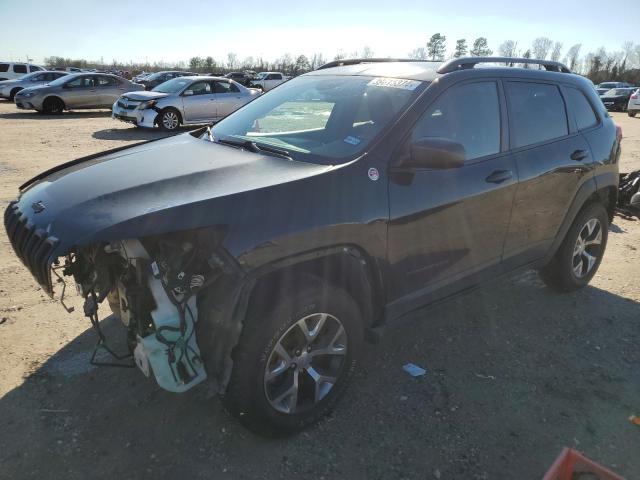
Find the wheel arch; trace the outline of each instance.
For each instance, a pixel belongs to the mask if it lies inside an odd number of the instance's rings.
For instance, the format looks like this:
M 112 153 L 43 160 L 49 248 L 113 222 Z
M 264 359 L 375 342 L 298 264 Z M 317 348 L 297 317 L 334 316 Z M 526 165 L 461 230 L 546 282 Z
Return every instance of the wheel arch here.
M 379 271 L 371 258 L 359 247 L 345 245 L 301 254 L 276 261 L 245 274 L 240 274 L 238 270 L 225 275 L 198 299 L 198 309 L 204 321 L 199 319 L 196 332 L 198 341 L 212 386 L 218 393 L 224 393 L 233 367 L 232 353 L 240 338 L 245 318 L 251 308 L 269 300 L 281 289 L 294 287 L 310 275 L 327 281 L 332 285 L 343 289 L 355 299 L 364 320 L 365 338 L 375 342 L 377 338 L 372 328 L 382 320 L 384 301 Z
M 161 120 L 162 122 L 162 115 L 163 115 L 165 111 L 172 110 L 176 112 L 178 116 L 179 121 L 179 125 L 178 126 L 184 125 L 184 119 L 182 113 L 179 108 L 176 107 L 171 105 L 167 105 L 169 106 L 162 107 L 158 109 L 159 111 L 154 120 L 157 126 L 158 125 L 159 127 Z

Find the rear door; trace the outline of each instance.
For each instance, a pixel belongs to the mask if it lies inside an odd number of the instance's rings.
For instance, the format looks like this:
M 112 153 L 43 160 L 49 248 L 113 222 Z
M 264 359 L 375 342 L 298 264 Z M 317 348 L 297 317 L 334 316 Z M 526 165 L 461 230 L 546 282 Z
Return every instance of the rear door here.
M 217 110 L 216 114 L 218 118 L 223 118 L 233 112 L 243 104 L 243 98 L 239 89 L 237 86 L 230 82 L 224 81 L 214 81 L 214 88 Z
M 420 169 L 405 173 L 391 174 L 389 183 L 390 219 L 388 234 L 388 259 L 392 275 L 388 300 L 397 304 L 390 307 L 398 313 L 405 309 L 406 302 L 416 302 L 410 306 L 414 309 L 428 295 L 440 288 L 492 266 L 497 266 L 500 262 L 517 182 L 515 165 L 506 148 L 506 135 L 502 134 L 501 124 L 506 122 L 506 111 L 499 79 L 485 79 L 451 86 L 428 107 L 401 147 L 399 156 L 413 140 L 428 137 L 446 138 L 464 145 L 466 159 L 463 167 L 447 169 Z
M 212 82 L 207 80 L 196 81 L 189 86 L 182 94 L 182 98 L 184 114 L 184 120 L 187 122 L 204 122 L 216 117 L 217 113 L 216 96 Z M 188 91 L 193 93 L 184 95 Z
M 117 100 L 121 94 L 125 93 L 125 89 L 116 78 L 104 75 L 96 76 L 100 105 L 106 107 L 111 107 Z
M 569 122 L 566 105 L 559 86 L 553 83 L 549 83 L 513 80 L 505 82 L 505 89 L 509 111 L 510 142 L 519 174 L 519 183 L 515 199 L 512 218 L 505 244 L 505 258 L 512 258 L 514 263 L 524 264 L 544 256 L 551 245 L 580 186 L 593 176 L 592 156 L 588 143 L 573 124 Z

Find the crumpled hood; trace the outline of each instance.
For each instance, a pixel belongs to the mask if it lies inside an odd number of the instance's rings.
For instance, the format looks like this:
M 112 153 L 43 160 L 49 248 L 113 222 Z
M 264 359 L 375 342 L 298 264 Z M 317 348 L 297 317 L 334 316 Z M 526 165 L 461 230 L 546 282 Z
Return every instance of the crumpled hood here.
M 65 254 L 71 246 L 143 236 L 207 226 L 216 224 L 216 200 L 224 198 L 225 214 L 229 214 L 229 205 L 236 208 L 241 206 L 243 193 L 295 181 L 325 172 L 334 167 L 292 161 L 276 157 L 258 154 L 202 140 L 188 133 L 93 157 L 54 169 L 42 178 L 27 183 L 19 199 L 18 208 L 34 224 L 59 240 L 57 255 Z
M 157 92 L 151 91 L 146 91 L 143 90 L 139 91 L 127 92 L 121 96 L 132 100 L 145 101 L 155 99 L 163 98 L 169 95 L 168 93 Z

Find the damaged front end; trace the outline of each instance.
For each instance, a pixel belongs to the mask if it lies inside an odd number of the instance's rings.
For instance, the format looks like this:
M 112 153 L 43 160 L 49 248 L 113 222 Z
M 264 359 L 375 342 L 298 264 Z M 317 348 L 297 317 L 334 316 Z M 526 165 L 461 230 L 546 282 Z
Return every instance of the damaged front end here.
M 104 349 L 119 361 L 132 356 L 136 364 L 147 377 L 153 374 L 158 384 L 168 391 L 183 392 L 202 382 L 207 376 L 196 338 L 196 323 L 198 319 L 198 296 L 224 272 L 221 257 L 209 246 L 217 244 L 216 236 L 207 231 L 170 234 L 155 238 L 133 239 L 82 248 L 66 256 L 62 270 L 63 274 L 73 276 L 79 292 L 85 299 L 84 312 L 91 320 L 99 335 L 99 342 L 95 350 Z M 107 344 L 98 321 L 98 305 L 107 299 L 113 312 L 126 325 L 129 355 L 117 355 Z

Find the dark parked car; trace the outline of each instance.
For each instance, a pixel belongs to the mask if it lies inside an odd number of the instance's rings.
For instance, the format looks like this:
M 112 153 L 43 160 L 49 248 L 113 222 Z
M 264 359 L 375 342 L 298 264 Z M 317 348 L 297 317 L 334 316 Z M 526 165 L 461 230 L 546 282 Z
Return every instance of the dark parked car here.
M 231 72 L 225 75 L 225 77 L 231 79 L 244 86 L 249 86 L 250 83 L 254 76 L 244 72 Z
M 144 85 L 145 90 L 151 90 L 157 86 L 165 82 L 174 78 L 185 76 L 192 76 L 197 74 L 191 72 L 177 71 L 162 71 L 151 74 L 144 78 L 138 80 L 140 84 Z
M 14 249 L 46 292 L 53 294 L 52 268 L 57 277 L 72 276 L 85 300 L 84 311 L 98 330 L 97 305 L 106 299 L 123 323 L 135 363 L 167 391 L 182 392 L 209 378 L 209 385 L 221 392 L 228 409 L 251 429 L 269 434 L 300 429 L 324 415 L 332 407 L 356 369 L 364 340 L 375 340 L 382 330 L 413 310 L 515 270 L 537 268 L 550 288 L 567 292 L 587 286 L 602 260 L 616 201 L 621 135 L 589 82 L 557 62 L 475 57 L 441 63 L 359 60 L 341 60 L 294 79 L 251 102 L 212 127 L 82 158 L 46 171 L 25 183 L 5 214 L 5 226 Z M 503 67 L 473 68 L 482 63 L 540 63 L 548 71 Z
M 635 92 L 636 88 L 615 88 L 608 91 L 600 97 L 607 110 L 626 111 L 631 95 Z
M 629 88 L 634 86 L 626 82 L 602 82 L 596 86 L 596 90 L 601 97 L 603 95 L 607 92 L 612 89 L 619 88 Z

